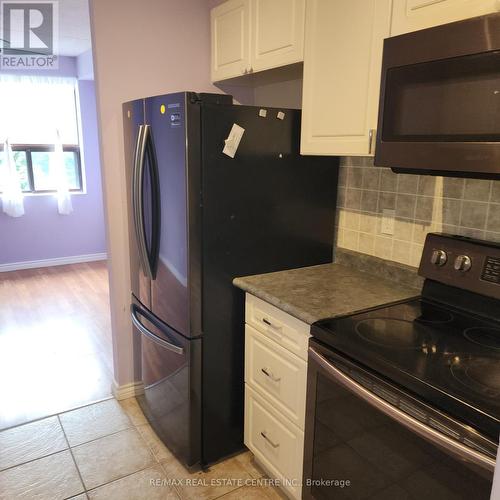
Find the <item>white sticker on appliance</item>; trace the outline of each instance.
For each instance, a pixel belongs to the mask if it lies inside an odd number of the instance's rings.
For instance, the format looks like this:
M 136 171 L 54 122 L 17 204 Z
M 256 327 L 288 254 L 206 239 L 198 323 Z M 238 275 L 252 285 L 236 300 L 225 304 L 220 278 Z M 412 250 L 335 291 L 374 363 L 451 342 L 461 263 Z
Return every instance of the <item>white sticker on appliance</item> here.
M 277 114 L 277 118 L 281 120 L 284 120 L 285 116 L 285 113 L 281 111 L 280 110 Z
M 265 117 L 263 118 L 267 117 L 267 110 L 265 109 L 260 109 L 259 112 L 259 116 L 261 117 Z
M 234 123 L 228 137 L 225 141 L 225 145 L 223 149 L 223 153 L 232 158 L 234 158 L 240 143 L 242 137 L 245 131 L 245 129 Z

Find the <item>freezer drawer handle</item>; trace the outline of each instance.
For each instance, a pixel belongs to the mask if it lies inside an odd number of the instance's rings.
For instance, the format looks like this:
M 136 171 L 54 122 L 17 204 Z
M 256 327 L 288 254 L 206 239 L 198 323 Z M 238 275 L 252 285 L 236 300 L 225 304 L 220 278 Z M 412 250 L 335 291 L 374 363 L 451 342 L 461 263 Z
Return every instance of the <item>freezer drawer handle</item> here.
M 361 385 L 355 382 L 332 364 L 324 357 L 310 346 L 309 351 L 310 360 L 318 365 L 334 380 L 346 389 L 359 397 L 366 402 L 419 436 L 424 439 L 447 451 L 451 454 L 461 459 L 475 464 L 489 471 L 494 471 L 495 467 L 495 459 L 486 456 L 460 443 L 436 430 L 431 428 L 378 397 Z
M 270 443 L 273 448 L 277 449 L 280 445 L 279 443 L 275 443 L 267 436 L 266 431 L 263 431 L 260 433 L 263 438 Z
M 145 327 L 140 321 L 137 316 L 137 312 L 138 308 L 133 304 L 131 307 L 131 314 L 132 322 L 140 332 L 161 347 L 165 348 L 178 354 L 183 355 L 184 353 L 184 348 L 173 343 L 168 342 L 161 338 L 156 335 Z M 152 323 L 161 330 L 161 325 L 154 319 L 156 318 L 151 317 L 143 311 L 140 311 L 140 314 L 142 314 Z
M 261 368 L 261 371 L 274 382 L 279 382 L 281 379 L 281 377 L 276 377 L 266 368 Z

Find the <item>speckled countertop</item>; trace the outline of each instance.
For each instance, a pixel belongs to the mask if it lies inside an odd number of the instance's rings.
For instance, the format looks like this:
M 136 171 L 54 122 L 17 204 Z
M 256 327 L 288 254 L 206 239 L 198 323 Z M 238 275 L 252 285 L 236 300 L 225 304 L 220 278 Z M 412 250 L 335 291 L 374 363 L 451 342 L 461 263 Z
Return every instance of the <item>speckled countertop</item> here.
M 334 263 L 238 278 L 233 281 L 234 285 L 279 308 L 297 318 L 309 324 L 321 319 L 351 314 L 369 308 L 414 297 L 421 293 L 414 283 L 408 284 L 381 278 L 378 272 L 374 275 L 362 271 L 351 265 Z

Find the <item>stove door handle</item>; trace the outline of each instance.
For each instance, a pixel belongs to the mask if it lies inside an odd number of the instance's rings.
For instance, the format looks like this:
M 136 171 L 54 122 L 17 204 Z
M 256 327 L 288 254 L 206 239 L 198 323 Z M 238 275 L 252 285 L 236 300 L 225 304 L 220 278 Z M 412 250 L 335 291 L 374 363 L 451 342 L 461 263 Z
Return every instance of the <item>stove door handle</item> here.
M 318 365 L 336 382 L 365 401 L 367 403 L 405 427 L 414 433 L 458 458 L 475 464 L 483 468 L 493 472 L 495 468 L 495 459 L 489 457 L 431 428 L 378 397 L 358 383 L 354 381 L 337 368 L 313 348 L 309 347 L 309 356 L 310 360 Z

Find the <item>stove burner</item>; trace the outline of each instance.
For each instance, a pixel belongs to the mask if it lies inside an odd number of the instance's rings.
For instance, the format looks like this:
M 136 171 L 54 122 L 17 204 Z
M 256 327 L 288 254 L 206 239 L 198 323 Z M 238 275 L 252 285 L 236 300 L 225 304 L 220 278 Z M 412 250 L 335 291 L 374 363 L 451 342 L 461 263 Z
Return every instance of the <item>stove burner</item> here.
M 406 320 L 402 320 L 391 318 L 370 318 L 358 322 L 355 327 L 356 332 L 362 339 L 374 344 L 386 347 L 407 350 L 422 350 L 425 352 L 432 338 L 425 330 L 419 327 L 418 323 Z
M 422 313 L 417 319 L 417 321 L 428 324 L 442 324 L 451 322 L 454 318 L 451 312 L 446 311 L 433 308 L 431 309 L 426 308 L 422 307 Z
M 460 355 L 455 355 L 450 366 L 452 374 L 457 381 L 475 392 L 487 397 L 494 398 L 500 397 L 500 358 L 480 357 L 475 357 L 461 358 Z
M 465 330 L 463 334 L 465 338 L 471 341 L 484 347 L 500 350 L 500 328 L 484 327 L 472 327 Z

